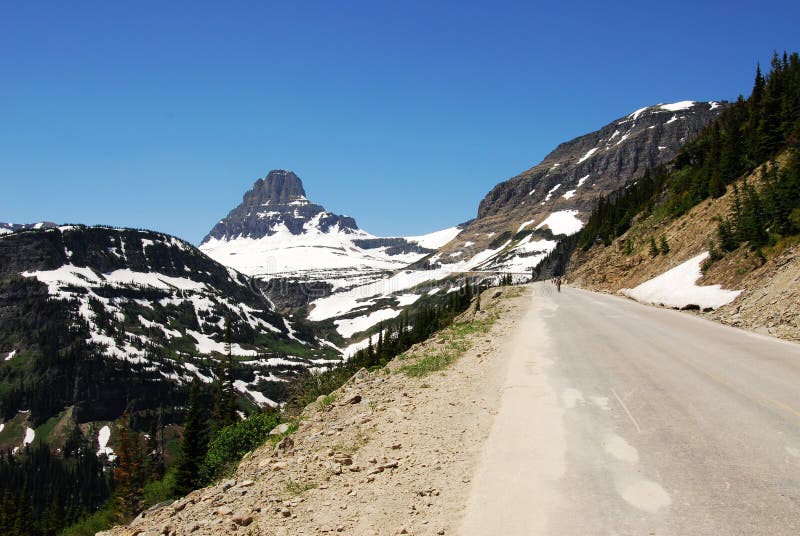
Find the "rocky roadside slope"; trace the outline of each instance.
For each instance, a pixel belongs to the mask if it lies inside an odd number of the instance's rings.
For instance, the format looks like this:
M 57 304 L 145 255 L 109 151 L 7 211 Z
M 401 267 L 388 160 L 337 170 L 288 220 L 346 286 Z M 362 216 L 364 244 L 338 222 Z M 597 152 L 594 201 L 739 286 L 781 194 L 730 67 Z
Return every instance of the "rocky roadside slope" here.
M 482 310 L 468 310 L 454 325 L 398 357 L 380 371 L 360 371 L 335 393 L 308 406 L 300 416 L 298 430 L 273 446 L 271 442 L 246 456 L 233 476 L 217 485 L 196 491 L 174 503 L 155 506 L 129 524 L 101 534 L 108 536 L 208 534 L 244 534 L 277 536 L 323 534 L 376 535 L 410 534 L 427 535 L 455 534 L 466 502 L 472 476 L 499 402 L 501 383 L 504 377 L 503 342 L 515 324 L 530 292 L 525 286 L 490 289 L 481 295 Z
M 617 293 L 624 288 L 632 288 L 659 275 L 693 257 L 709 249 L 709 241 L 716 240 L 717 221 L 728 214 L 733 200 L 733 188 L 729 187 L 727 193 L 719 199 L 709 199 L 699 204 L 684 216 L 671 221 L 661 221 L 656 215 L 637 221 L 630 230 L 608 247 L 597 245 L 588 252 L 577 251 L 572 258 L 567 277 L 571 284 L 598 292 Z M 714 311 L 694 313 L 737 327 L 790 340 L 800 341 L 800 245 L 795 244 L 770 252 L 763 266 L 756 254 L 743 247 L 713 264 L 699 281 L 699 285 L 721 284 L 723 288 L 743 291 L 734 301 Z M 658 242 L 662 236 L 666 238 L 670 248 L 669 254 L 652 258 L 649 253 L 649 241 L 651 237 Z M 746 179 L 752 183 L 760 179 L 754 174 Z M 737 184 L 741 190 L 743 180 Z

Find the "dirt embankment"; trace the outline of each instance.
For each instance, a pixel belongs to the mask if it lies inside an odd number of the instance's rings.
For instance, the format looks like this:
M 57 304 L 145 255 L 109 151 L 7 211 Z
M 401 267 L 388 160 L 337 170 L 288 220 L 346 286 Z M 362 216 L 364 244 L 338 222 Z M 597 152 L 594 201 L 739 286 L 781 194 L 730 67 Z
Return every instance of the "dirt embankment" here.
M 482 311 L 468 311 L 457 323 L 392 361 L 386 368 L 372 372 L 362 370 L 332 396 L 321 399 L 304 409 L 297 431 L 273 447 L 270 443 L 247 455 L 231 478 L 195 492 L 171 504 L 153 508 L 125 527 L 117 527 L 105 535 L 206 534 L 298 535 L 325 534 L 374 535 L 412 534 L 423 535 L 455 534 L 465 506 L 474 469 L 498 405 L 505 366 L 500 347 L 522 311 L 527 288 L 488 289 L 481 297 Z
M 733 188 L 729 187 L 727 193 L 719 199 L 709 199 L 699 204 L 682 217 L 669 221 L 654 215 L 636 221 L 631 229 L 609 246 L 597 245 L 588 252 L 579 251 L 574 254 L 567 279 L 577 286 L 601 292 L 616 293 L 625 288 L 632 288 L 664 272 L 709 249 L 711 241 L 717 242 L 718 220 L 728 215 L 734 198 Z M 743 291 L 737 299 L 716 311 L 701 313 L 712 319 L 735 326 L 791 340 L 800 340 L 800 245 L 789 243 L 767 250 L 766 263 L 745 246 L 714 263 L 699 281 L 700 285 L 720 284 L 723 288 Z M 667 242 L 670 252 L 653 257 L 650 253 L 650 238 L 659 244 L 663 236 Z M 754 174 L 747 180 L 757 183 L 758 177 Z

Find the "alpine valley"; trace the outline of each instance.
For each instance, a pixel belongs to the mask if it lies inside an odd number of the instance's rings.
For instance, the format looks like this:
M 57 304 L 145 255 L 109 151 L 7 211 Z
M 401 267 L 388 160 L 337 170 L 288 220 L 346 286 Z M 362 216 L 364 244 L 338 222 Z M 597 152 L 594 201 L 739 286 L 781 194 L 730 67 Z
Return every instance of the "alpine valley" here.
M 213 382 L 220 360 L 229 353 L 236 359 L 235 384 L 241 411 L 277 406 L 288 399 L 293 380 L 301 371 L 330 369 L 366 345 L 383 323 L 431 303 L 441 303 L 469 276 L 492 279 L 509 272 L 519 279 L 529 278 L 561 239 L 581 230 L 595 199 L 640 178 L 646 170 L 672 160 L 685 142 L 694 139 L 727 105 L 688 101 L 643 108 L 590 133 L 560 145 L 538 165 L 494 187 L 480 203 L 474 220 L 422 236 L 377 237 L 359 228 L 354 218 L 331 213 L 307 198 L 300 178 L 291 171 L 275 170 L 255 182 L 241 203 L 215 224 L 198 248 L 175 237 L 152 231 L 51 224 L 1 225 L 0 242 L 0 414 L 6 425 L 0 432 L 0 446 L 17 448 L 36 440 L 57 445 L 65 426 L 82 425 L 86 433 L 126 413 L 144 418 L 159 410 L 169 422 L 179 423 L 191 381 Z M 43 425 L 51 434 L 37 432 Z
M 361 367 L 378 367 L 441 328 L 470 306 L 474 287 L 541 279 L 562 271 L 601 200 L 651 180 L 650 171 L 669 167 L 735 104 L 687 101 L 640 108 L 595 131 L 559 145 L 538 164 L 492 188 L 478 205 L 475 218 L 426 235 L 378 237 L 360 228 L 353 217 L 334 214 L 308 198 L 300 178 L 292 171 L 276 169 L 256 181 L 239 204 L 214 224 L 199 246 L 157 231 L 80 225 L 36 224 L 0 224 L 0 446 L 11 461 L 22 450 L 64 457 L 58 478 L 67 483 L 78 470 L 87 484 L 84 496 L 41 496 L 30 506 L 9 502 L 1 511 L 14 512 L 0 527 L 10 526 L 25 512 L 37 535 L 104 511 L 129 521 L 141 508 L 221 478 L 252 446 L 244 438 L 259 437 L 315 399 L 321 409 L 332 402 L 327 397 Z M 148 456 L 172 468 L 149 483 L 145 501 L 99 510 L 109 496 L 140 497 L 135 492 L 114 491 L 114 486 L 133 486 L 118 467 L 133 468 L 130 439 L 147 431 Z M 14 482 L 32 482 L 14 461 L 0 466 Z M 229 441 L 226 452 L 239 452 L 233 459 L 214 458 L 215 441 Z M 298 422 L 287 420 L 274 438 L 278 448 L 289 448 L 283 438 Z M 71 511 L 67 517 L 46 514 L 39 505 L 56 504 Z M 202 453 L 190 460 L 189 444 Z M 214 407 L 213 417 L 197 409 Z M 576 266 L 594 266 L 579 257 Z M 212 431 L 199 425 L 209 419 Z

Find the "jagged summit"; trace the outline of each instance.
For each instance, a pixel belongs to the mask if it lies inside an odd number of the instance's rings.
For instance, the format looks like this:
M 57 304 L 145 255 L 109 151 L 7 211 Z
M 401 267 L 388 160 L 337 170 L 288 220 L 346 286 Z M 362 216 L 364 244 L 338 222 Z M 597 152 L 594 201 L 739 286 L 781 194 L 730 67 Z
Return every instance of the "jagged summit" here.
M 337 287 L 363 282 L 365 278 L 387 271 L 401 269 L 420 259 L 442 245 L 460 232 L 460 228 L 453 228 L 428 235 L 413 237 L 376 237 L 359 228 L 352 217 L 334 214 L 307 199 L 301 179 L 291 171 L 273 170 L 266 177 L 257 180 L 243 198 L 242 203 L 231 211 L 226 218 L 218 222 L 201 244 L 200 249 L 217 261 L 247 274 L 266 279 L 293 277 L 309 281 L 322 281 Z
M 206 244 L 213 240 L 226 241 L 242 238 L 258 239 L 279 234 L 301 235 L 308 232 L 328 233 L 336 231 L 351 234 L 360 232 L 353 218 L 329 213 L 323 206 L 312 203 L 307 199 L 301 179 L 294 172 L 283 170 L 272 170 L 266 177 L 256 180 L 252 188 L 244 195 L 242 203 L 231 211 L 226 218 L 218 222 L 201 243 Z
M 269 172 L 265 178 L 259 179 L 254 183 L 253 188 L 244 195 L 243 203 L 252 206 L 258 205 L 281 204 L 285 204 L 295 201 L 306 199 L 306 194 L 301 180 L 294 172 L 283 170 L 274 170 Z

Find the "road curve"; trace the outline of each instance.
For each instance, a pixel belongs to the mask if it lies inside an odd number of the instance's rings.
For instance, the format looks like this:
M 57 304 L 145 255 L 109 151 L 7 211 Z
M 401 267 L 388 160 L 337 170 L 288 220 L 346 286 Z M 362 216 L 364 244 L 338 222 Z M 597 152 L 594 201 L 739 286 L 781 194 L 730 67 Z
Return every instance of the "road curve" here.
M 559 295 L 550 284 L 536 284 L 529 308 L 507 343 L 504 362 L 507 372 L 501 403 L 476 472 L 459 534 L 472 535 L 800 535 L 800 345 L 726 327 L 686 313 L 640 305 L 626 299 L 564 287 Z

